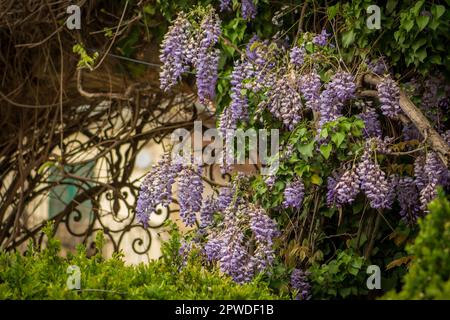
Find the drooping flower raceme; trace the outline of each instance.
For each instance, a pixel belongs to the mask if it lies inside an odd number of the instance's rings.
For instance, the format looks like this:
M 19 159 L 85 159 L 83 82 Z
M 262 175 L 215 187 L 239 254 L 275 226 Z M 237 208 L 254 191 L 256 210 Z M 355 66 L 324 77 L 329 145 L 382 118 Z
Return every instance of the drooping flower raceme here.
M 221 31 L 220 26 L 221 22 L 218 16 L 214 11 L 211 11 L 205 15 L 200 25 L 199 38 L 194 40 L 198 43 L 198 47 L 196 51 L 197 54 L 193 63 L 196 70 L 196 76 L 198 92 L 198 96 L 201 103 L 205 103 L 209 100 L 213 100 L 215 96 L 215 88 L 217 80 L 218 65 L 220 53 L 220 50 L 213 48 L 218 41 Z
M 325 90 L 321 94 L 319 100 L 319 105 L 320 117 L 319 126 L 322 127 L 322 125 L 328 122 L 336 120 L 341 114 L 341 110 L 344 102 L 354 97 L 356 90 L 356 85 L 354 81 L 354 77 L 349 73 L 345 72 L 337 72 L 332 78 L 330 82 L 326 84 Z
M 379 120 L 378 121 L 378 116 L 376 112 L 373 108 L 367 107 L 366 110 L 358 115 L 359 118 L 364 121 L 365 126 L 363 130 L 363 134 L 365 138 L 372 137 L 381 137 L 382 135 L 381 124 Z
M 203 203 L 200 212 L 200 228 L 205 228 L 211 225 L 211 224 L 213 220 L 213 215 L 216 210 L 217 212 L 217 200 L 212 197 L 213 196 L 208 196 Z
M 253 0 L 242 0 L 241 4 L 242 8 L 241 6 L 242 17 L 245 19 L 255 19 L 257 11 L 256 5 L 254 4 Z
M 284 196 L 283 207 L 286 208 L 290 208 L 299 209 L 301 206 L 303 201 L 304 195 L 305 190 L 304 185 L 301 179 L 298 178 L 293 181 L 289 183 L 286 187 L 284 191 Z
M 196 215 L 200 210 L 202 206 L 202 202 L 203 184 L 201 177 L 202 172 L 200 167 L 198 168 L 196 173 L 192 168 L 186 167 L 181 172 L 179 175 L 178 185 L 179 189 L 178 194 L 178 198 L 180 209 L 180 216 L 182 220 L 186 226 L 193 226 L 196 220 Z
M 309 282 L 308 278 L 310 274 L 308 271 L 304 271 L 296 268 L 292 271 L 291 276 L 290 283 L 292 288 L 298 292 L 297 297 L 296 295 L 296 300 L 309 300 L 311 297 L 311 285 Z
M 180 13 L 175 21 L 166 34 L 162 43 L 160 59 L 163 64 L 161 68 L 160 77 L 160 88 L 166 91 L 173 87 L 181 78 L 182 74 L 190 70 L 190 66 L 195 67 L 196 75 L 198 96 L 201 103 L 206 103 L 213 100 L 215 96 L 215 88 L 218 76 L 218 66 L 220 51 L 215 48 L 221 32 L 220 26 L 221 22 L 218 16 L 212 8 L 211 10 L 204 15 L 199 27 L 194 27 L 187 18 L 184 13 Z
M 420 212 L 419 195 L 414 179 L 406 176 L 399 178 L 396 190 L 397 199 L 400 206 L 400 215 L 404 221 L 411 224 L 415 223 L 417 219 Z
M 331 34 L 327 33 L 326 29 L 323 29 L 320 34 L 319 34 L 313 38 L 312 42 L 317 45 L 320 46 L 326 46 L 328 39 Z
M 191 36 L 191 25 L 183 12 L 181 12 L 176 19 L 172 26 L 170 26 L 168 32 L 166 33 L 162 42 L 160 58 L 162 65 L 160 75 L 160 86 L 162 90 L 167 91 L 170 89 L 180 80 L 183 73 L 189 70 L 189 65 L 190 61 L 187 60 L 189 44 L 189 40 Z
M 296 85 L 289 75 L 285 74 L 275 83 L 272 89 L 268 93 L 268 98 L 267 105 L 270 112 L 277 118 L 282 121 L 285 126 L 288 130 L 293 130 L 295 126 L 301 119 L 301 114 L 302 104 L 300 95 L 296 89 Z
M 352 168 L 352 169 L 345 171 L 343 175 L 339 179 L 334 186 L 334 194 L 333 192 L 335 203 L 338 207 L 344 204 L 350 204 L 354 201 L 360 190 L 360 183 L 358 175 L 356 172 L 356 168 Z
M 390 208 L 391 203 L 390 202 L 391 198 L 389 196 L 390 186 L 384 172 L 380 169 L 379 164 L 374 162 L 372 158 L 372 153 L 368 150 L 366 150 L 363 155 L 359 164 L 358 163 L 357 171 L 361 184 L 361 188 L 365 193 L 370 202 L 370 206 L 375 209 Z
M 437 153 L 431 151 L 426 154 L 425 162 L 422 169 L 420 168 L 416 176 L 416 181 L 418 181 L 418 186 L 423 187 L 420 191 L 420 198 L 421 206 L 422 210 L 426 211 L 428 203 L 434 199 L 437 195 L 437 186 L 440 185 L 446 186 L 449 182 L 449 171 L 438 157 Z M 421 178 L 417 178 L 418 175 Z
M 248 210 L 250 218 L 250 229 L 252 230 L 256 240 L 256 249 L 253 256 L 254 265 L 256 272 L 262 272 L 273 263 L 275 253 L 273 247 L 274 238 L 279 235 L 276 224 L 265 212 L 262 208 L 253 207 L 252 209 Z
M 220 0 L 220 11 L 227 11 L 231 10 L 230 3 L 231 5 L 231 0 Z
M 167 206 L 172 202 L 172 186 L 175 181 L 176 175 L 180 171 L 181 165 L 171 163 L 170 155 L 164 155 L 162 159 L 151 170 L 144 179 L 141 185 L 136 208 L 136 216 L 139 222 L 141 222 L 147 228 L 150 214 L 156 211 L 158 205 Z
M 319 103 L 320 91 L 321 83 L 319 74 L 314 71 L 301 76 L 299 83 L 299 89 L 303 96 L 306 101 L 306 106 L 314 111 L 319 111 Z
M 295 46 L 291 49 L 290 54 L 290 61 L 294 66 L 299 67 L 302 65 L 303 65 L 306 52 L 305 51 L 304 47 L 301 47 Z
M 401 110 L 399 102 L 399 98 L 400 94 L 399 88 L 395 81 L 388 77 L 384 77 L 381 82 L 377 85 L 377 89 L 379 97 L 381 104 L 381 109 L 383 114 L 388 117 L 393 118 L 397 117 Z

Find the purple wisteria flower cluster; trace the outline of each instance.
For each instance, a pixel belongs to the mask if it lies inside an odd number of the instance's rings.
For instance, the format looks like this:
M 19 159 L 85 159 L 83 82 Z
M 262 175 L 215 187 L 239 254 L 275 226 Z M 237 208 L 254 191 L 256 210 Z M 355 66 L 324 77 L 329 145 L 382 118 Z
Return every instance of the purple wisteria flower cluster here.
M 419 191 L 421 208 L 423 211 L 427 212 L 427 204 L 437 196 L 437 186 L 447 186 L 450 182 L 450 172 L 439 158 L 435 152 L 429 151 L 426 155 L 417 157 L 414 164 L 415 183 Z
M 180 208 L 180 216 L 183 222 L 187 226 L 193 226 L 196 220 L 196 215 L 202 208 L 202 201 L 203 185 L 201 177 L 202 171 L 201 167 L 195 167 L 189 164 L 182 164 L 176 161 L 172 161 L 169 154 L 165 154 L 158 164 L 153 166 L 142 182 L 136 205 L 136 219 L 146 227 L 148 226 L 150 214 L 156 211 L 158 206 L 166 207 L 170 205 L 173 199 L 172 188 L 175 182 L 178 181 L 178 201 Z
M 310 274 L 308 271 L 304 271 L 296 268 L 292 271 L 291 276 L 290 283 L 292 288 L 297 291 L 297 296 L 294 298 L 297 300 L 307 300 L 311 299 L 311 285 L 308 279 L 308 278 Z
M 169 155 L 165 155 L 151 170 L 144 179 L 141 185 L 136 207 L 136 214 L 137 220 L 143 224 L 146 228 L 148 226 L 150 214 L 156 211 L 158 205 L 167 206 L 172 202 L 172 186 L 175 182 L 176 176 L 180 169 L 180 165 L 173 165 Z
M 243 18 L 246 19 L 255 19 L 257 11 L 256 5 L 255 4 L 253 0 L 242 0 L 241 3 L 241 13 Z M 231 0 L 220 0 L 220 11 L 227 11 L 231 10 Z
M 323 29 L 319 35 L 314 36 L 312 42 L 317 45 L 320 46 L 326 46 L 328 41 L 328 39 L 331 35 L 325 30 L 327 29 Z
M 296 178 L 291 182 L 287 185 L 284 191 L 284 197 L 283 204 L 282 204 L 284 208 L 292 208 L 297 209 L 301 208 L 303 201 L 305 193 L 305 188 L 303 182 L 300 178 Z
M 395 197 L 395 190 L 396 182 L 393 178 L 387 177 L 375 160 L 374 150 L 381 151 L 388 148 L 383 144 L 384 140 L 377 138 L 370 138 L 365 145 L 365 150 L 358 164 L 351 168 L 346 170 L 341 174 L 336 174 L 329 177 L 327 184 L 327 205 L 332 206 L 341 207 L 345 204 L 352 204 L 358 194 L 363 191 L 369 201 L 372 208 L 378 209 L 391 208 Z
M 370 107 L 366 107 L 365 111 L 359 114 L 358 117 L 362 120 L 364 121 L 365 126 L 363 130 L 363 134 L 365 138 L 374 137 L 380 137 L 381 139 L 382 135 L 381 124 L 378 118 L 378 114 L 376 113 L 375 109 Z
M 222 271 L 232 277 L 235 282 L 240 283 L 251 281 L 256 274 L 264 271 L 273 264 L 274 256 L 274 251 L 273 246 L 274 240 L 279 234 L 276 224 L 266 213 L 264 209 L 248 203 L 241 203 L 238 207 L 232 204 L 222 211 L 223 221 L 207 236 L 207 241 L 204 247 L 204 253 L 208 261 L 218 263 Z M 252 230 L 252 236 L 248 237 L 246 230 Z M 253 253 L 251 253 L 250 247 L 254 248 Z
M 377 89 L 379 97 L 381 104 L 381 109 L 383 114 L 388 117 L 392 118 L 396 118 L 399 114 L 401 110 L 399 102 L 400 92 L 399 88 L 395 81 L 388 77 L 384 77 L 381 82 L 377 85 Z
M 330 82 L 326 84 L 325 89 L 321 94 L 319 98 L 319 105 L 320 117 L 319 126 L 322 127 L 326 123 L 335 120 L 342 115 L 341 111 L 344 103 L 355 96 L 356 86 L 353 75 L 347 72 L 340 71 L 333 75 Z
M 204 187 L 201 177 L 202 171 L 200 167 L 195 171 L 188 167 L 185 167 L 180 173 L 178 179 L 178 199 L 180 210 L 180 216 L 184 224 L 189 227 L 194 225 L 196 221 L 196 215 L 202 207 L 202 195 Z
M 170 90 L 181 78 L 182 74 L 190 70 L 191 66 L 195 69 L 197 84 L 198 96 L 201 103 L 206 103 L 213 100 L 215 96 L 215 88 L 218 76 L 218 67 L 220 51 L 214 47 L 217 43 L 221 32 L 220 26 L 221 22 L 218 16 L 212 8 L 203 16 L 198 28 L 193 25 L 182 11 L 170 27 L 163 40 L 161 47 L 160 59 L 162 63 L 160 75 L 160 87 L 165 91 Z

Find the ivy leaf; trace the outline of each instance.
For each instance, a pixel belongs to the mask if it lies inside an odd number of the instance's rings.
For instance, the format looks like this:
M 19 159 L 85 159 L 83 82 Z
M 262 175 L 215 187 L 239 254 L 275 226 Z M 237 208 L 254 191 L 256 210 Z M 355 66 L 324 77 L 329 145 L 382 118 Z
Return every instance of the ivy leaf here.
M 419 27 L 419 31 L 422 31 L 427 25 L 430 19 L 430 17 L 426 16 L 417 16 L 416 19 L 417 24 Z
M 331 139 L 335 144 L 338 149 L 340 145 L 341 145 L 345 138 L 345 134 L 341 132 L 337 132 L 333 134 Z
M 320 151 L 322 155 L 323 155 L 325 159 L 328 159 L 332 150 L 332 145 L 330 144 L 326 144 L 328 145 L 321 145 L 320 147 Z
M 301 145 L 297 148 L 300 153 L 305 157 L 308 158 L 313 156 L 314 141 L 311 141 L 311 142 L 305 145 Z

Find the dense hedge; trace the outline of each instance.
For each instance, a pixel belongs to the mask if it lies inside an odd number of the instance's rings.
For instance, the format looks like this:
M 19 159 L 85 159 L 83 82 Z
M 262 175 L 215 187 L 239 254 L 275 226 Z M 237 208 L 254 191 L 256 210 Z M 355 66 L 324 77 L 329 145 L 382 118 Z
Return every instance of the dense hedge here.
M 164 245 L 165 256 L 161 259 L 149 263 L 132 266 L 125 265 L 120 254 L 116 254 L 110 259 L 103 259 L 99 253 L 92 257 L 88 258 L 84 247 L 80 246 L 76 254 L 64 258 L 60 257 L 60 242 L 50 236 L 46 249 L 36 251 L 31 243 L 24 256 L 17 252 L 0 252 L 0 299 L 271 299 L 284 297 L 274 295 L 268 288 L 267 284 L 259 280 L 243 285 L 236 284 L 231 279 L 220 274 L 217 270 L 207 271 L 198 264 L 193 256 L 187 264 L 182 268 L 183 263 L 175 254 L 179 247 L 178 237 L 174 235 L 172 240 Z M 66 284 L 69 275 L 66 269 L 71 265 L 79 266 L 81 273 L 81 290 L 69 290 Z M 97 248 L 102 248 L 102 235 L 96 240 Z M 45 232 L 50 235 L 52 229 L 49 225 Z
M 420 231 L 414 243 L 407 248 L 408 253 L 414 256 L 413 262 L 404 278 L 404 284 L 402 290 L 398 293 L 392 292 L 385 296 L 389 299 L 450 299 L 450 201 L 441 192 L 436 200 L 432 201 L 429 206 L 431 213 L 419 221 Z

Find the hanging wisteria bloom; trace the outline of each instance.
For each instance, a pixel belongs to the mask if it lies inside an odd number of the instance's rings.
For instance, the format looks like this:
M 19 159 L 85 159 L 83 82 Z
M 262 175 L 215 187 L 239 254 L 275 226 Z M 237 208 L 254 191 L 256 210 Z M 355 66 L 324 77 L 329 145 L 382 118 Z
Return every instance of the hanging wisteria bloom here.
M 323 124 L 335 120 L 342 115 L 341 110 L 343 106 L 343 103 L 355 96 L 356 89 L 356 85 L 354 81 L 354 77 L 349 73 L 345 72 L 337 72 L 326 85 L 325 90 L 321 92 L 319 104 L 320 118 L 319 125 L 321 128 Z
M 387 66 L 384 57 L 380 57 L 380 58 L 370 61 L 368 61 L 366 62 L 369 69 L 369 70 L 378 75 L 382 75 L 388 71 L 387 68 Z
M 415 223 L 417 219 L 420 212 L 419 193 L 415 182 L 413 178 L 405 176 L 400 178 L 397 185 L 396 192 L 398 202 L 400 206 L 400 215 L 402 218 L 402 220 L 410 224 Z
M 304 271 L 300 269 L 294 269 L 291 274 L 291 276 L 290 283 L 292 288 L 298 292 L 298 293 L 295 299 L 298 300 L 309 300 L 311 297 L 311 285 L 309 282 L 308 278 L 310 274 L 308 271 Z
M 382 113 L 386 116 L 392 118 L 396 118 L 399 114 L 401 110 L 399 102 L 400 92 L 399 88 L 395 81 L 388 77 L 384 77 L 381 81 L 377 86 L 378 95 L 380 100 Z
M 339 179 L 334 186 L 334 190 L 333 194 L 335 203 L 338 207 L 344 204 L 350 204 L 354 201 L 360 190 L 360 183 L 358 175 L 355 168 L 345 171 L 343 175 Z
M 180 208 L 180 216 L 184 224 L 188 227 L 194 225 L 196 220 L 196 215 L 200 210 L 202 206 L 202 202 L 203 184 L 201 177 L 202 171 L 200 167 L 195 172 L 193 168 L 185 167 L 179 175 L 178 186 L 178 200 Z
M 314 71 L 313 72 L 302 75 L 299 82 L 299 89 L 303 96 L 306 101 L 306 106 L 314 111 L 319 111 L 319 103 L 320 91 L 321 83 L 319 74 Z
M 222 211 L 229 207 L 232 202 L 234 194 L 234 189 L 230 187 L 224 187 L 220 188 L 217 200 L 217 208 Z
M 220 11 L 227 11 L 231 10 L 230 3 L 231 5 L 231 0 L 220 0 Z
M 416 172 L 416 182 L 420 189 L 420 195 L 421 209 L 427 212 L 427 207 L 428 203 L 434 199 L 437 195 L 437 189 L 438 185 L 446 186 L 449 182 L 449 171 L 438 157 L 436 153 L 431 151 L 426 154 L 425 161 L 422 168 L 420 168 L 420 163 L 419 161 L 416 168 L 418 172 Z
M 242 16 L 244 19 L 255 19 L 257 11 L 256 5 L 254 4 L 253 0 L 242 0 L 241 4 L 241 8 Z
M 306 52 L 304 48 L 305 47 L 301 47 L 295 46 L 291 49 L 290 54 L 290 61 L 294 66 L 299 67 L 302 65 L 303 65 Z
M 381 124 L 378 118 L 378 116 L 374 108 L 366 107 L 366 110 L 358 115 L 359 118 L 364 121 L 365 126 L 363 130 L 363 136 L 367 138 L 370 137 L 381 137 L 382 135 Z
M 284 74 L 275 84 L 268 94 L 267 106 L 270 112 L 277 118 L 282 121 L 285 126 L 288 130 L 293 130 L 296 125 L 301 119 L 302 102 L 299 94 L 296 89 L 296 85 L 293 79 L 288 74 Z
M 331 34 L 327 33 L 326 29 L 323 29 L 320 34 L 314 37 L 313 38 L 312 42 L 317 45 L 320 46 L 326 46 L 328 41 L 328 39 Z
M 138 221 L 146 227 L 148 226 L 149 218 L 150 214 L 156 211 L 158 205 L 167 206 L 172 202 L 172 186 L 178 173 L 182 166 L 171 162 L 170 155 L 166 154 L 151 170 L 144 179 L 141 185 L 136 207 L 136 216 Z
M 218 76 L 218 66 L 220 54 L 220 50 L 214 48 L 218 41 L 221 31 L 220 26 L 221 22 L 218 16 L 212 8 L 211 10 L 204 15 L 199 27 L 194 28 L 185 15 L 181 12 L 166 34 L 162 43 L 160 59 L 163 64 L 161 68 L 160 77 L 160 88 L 166 91 L 173 87 L 181 78 L 182 74 L 190 70 L 190 66 L 195 67 L 196 75 L 198 96 L 201 103 L 206 103 L 213 100 L 215 96 L 215 88 Z
M 366 150 L 363 155 L 359 164 L 358 163 L 357 171 L 361 184 L 361 188 L 365 193 L 370 202 L 370 206 L 375 209 L 390 208 L 391 204 L 390 202 L 391 198 L 389 197 L 390 187 L 389 183 L 384 172 L 380 169 L 379 164 L 372 159 L 372 154 L 370 151 Z
M 203 19 L 200 26 L 201 33 L 200 34 L 200 39 L 197 40 L 199 44 L 198 43 L 197 55 L 194 66 L 196 70 L 196 75 L 199 101 L 205 104 L 207 100 L 213 100 L 215 96 L 215 88 L 218 76 L 217 74 L 220 50 L 213 48 L 218 41 L 221 33 L 221 22 L 218 16 L 214 11 L 210 11 Z
M 279 234 L 276 224 L 266 213 L 262 208 L 251 207 L 247 210 L 250 218 L 250 227 L 256 240 L 256 249 L 253 256 L 254 265 L 256 272 L 262 272 L 268 267 L 272 265 L 275 254 L 273 247 L 273 241 Z
M 305 189 L 302 180 L 298 178 L 297 178 L 290 183 L 289 182 L 284 191 L 284 195 L 283 206 L 285 208 L 290 208 L 299 209 L 301 206 L 303 201 Z
M 216 210 L 217 212 L 217 200 L 212 197 L 213 196 L 208 196 L 203 203 L 200 212 L 200 228 L 205 228 L 211 225 L 213 220 L 213 215 Z
M 167 91 L 170 89 L 180 80 L 183 73 L 189 70 L 189 64 L 187 48 L 189 48 L 189 44 L 190 40 L 192 27 L 190 23 L 183 12 L 181 12 L 176 19 L 165 35 L 162 42 L 160 58 L 162 65 L 160 75 L 160 86 L 162 90 Z

